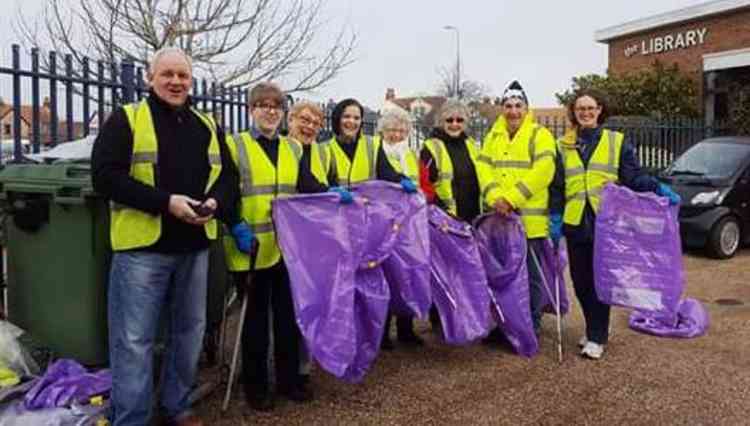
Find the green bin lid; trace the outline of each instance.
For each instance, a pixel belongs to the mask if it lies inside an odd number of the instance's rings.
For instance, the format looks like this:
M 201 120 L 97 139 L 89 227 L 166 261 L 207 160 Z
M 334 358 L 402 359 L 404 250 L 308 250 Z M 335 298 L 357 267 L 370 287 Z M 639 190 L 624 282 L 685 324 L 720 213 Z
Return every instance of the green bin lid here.
M 94 195 L 91 179 L 91 170 L 89 164 L 69 164 L 8 164 L 0 173 L 0 184 L 2 184 L 2 194 L 5 195 L 9 192 L 48 193 L 58 196 L 72 197 L 81 197 Z

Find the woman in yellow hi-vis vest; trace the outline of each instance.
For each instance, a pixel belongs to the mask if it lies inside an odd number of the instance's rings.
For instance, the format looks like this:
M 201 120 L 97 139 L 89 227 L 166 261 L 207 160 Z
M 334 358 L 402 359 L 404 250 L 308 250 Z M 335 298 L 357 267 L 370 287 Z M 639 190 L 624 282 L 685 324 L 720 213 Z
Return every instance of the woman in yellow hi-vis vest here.
M 335 186 L 339 184 L 334 161 L 331 157 L 330 149 L 322 144 L 317 142 L 319 132 L 325 120 L 325 115 L 319 106 L 309 101 L 301 101 L 294 104 L 290 109 L 288 115 L 289 138 L 293 139 L 300 143 L 305 151 L 310 150 L 319 157 L 324 174 L 322 177 L 328 185 Z
M 581 355 L 591 359 L 600 359 L 608 342 L 610 307 L 600 302 L 596 296 L 593 271 L 593 250 L 595 217 L 599 209 L 601 189 L 610 182 L 624 185 L 635 191 L 652 192 L 669 198 L 672 204 L 680 203 L 680 197 L 667 186 L 658 182 L 641 170 L 632 145 L 626 141 L 623 134 L 603 127 L 608 115 L 607 106 L 602 95 L 592 91 L 585 90 L 577 93 L 568 108 L 569 118 L 574 127 L 558 142 L 558 152 L 556 174 L 551 190 L 550 217 L 551 238 L 557 243 L 564 232 L 566 239 L 570 262 L 570 272 L 576 295 L 583 310 L 586 326 L 585 334 L 578 343 L 582 348 Z
M 435 116 L 435 126 L 430 138 L 425 141 L 420 153 L 420 186 L 428 200 L 450 214 L 470 223 L 480 214 L 482 206 L 481 194 L 484 189 L 491 188 L 492 176 L 482 172 L 487 169 L 478 167 L 476 162 L 479 155 L 479 147 L 477 142 L 465 133 L 469 117 L 469 108 L 459 100 L 448 100 L 441 107 Z M 435 330 L 442 328 L 437 310 L 433 307 L 430 311 L 430 320 Z
M 299 350 L 300 334 L 296 324 L 288 274 L 275 237 L 275 231 L 271 218 L 271 201 L 277 197 L 299 193 L 323 192 L 330 189 L 321 181 L 324 174 L 317 154 L 305 157 L 301 144 L 278 135 L 278 130 L 282 117 L 284 96 L 279 87 L 271 83 L 261 83 L 250 90 L 249 107 L 253 122 L 252 130 L 227 138 L 230 152 L 239 169 L 240 191 L 240 214 L 244 222 L 231 230 L 235 241 L 230 238 L 225 240 L 227 263 L 242 291 L 248 292 L 250 303 L 242 332 L 242 359 L 245 394 L 250 406 L 261 411 L 271 410 L 275 404 L 268 383 L 269 314 L 272 310 L 275 366 L 278 393 L 292 400 L 300 402 L 311 400 L 312 394 L 299 374 Z M 248 233 L 259 242 L 252 288 L 242 288 L 250 268 L 250 258 L 241 246 L 242 235 Z M 352 197 L 347 190 L 331 188 L 340 194 L 343 203 L 352 202 Z M 237 228 L 244 228 L 240 233 Z
M 382 148 L 380 139 L 365 135 L 362 128 L 364 109 L 360 103 L 353 99 L 345 99 L 337 104 L 331 113 L 331 126 L 335 136 L 323 144 L 324 149 L 330 150 L 330 156 L 335 163 L 339 185 L 349 187 L 354 184 L 371 180 L 383 180 L 400 184 L 406 192 L 413 193 L 417 191 L 417 181 L 411 179 L 403 174 L 396 171 L 386 157 Z
M 412 182 L 418 182 L 419 168 L 415 153 L 410 149 L 408 139 L 410 132 L 410 117 L 404 110 L 385 110 L 378 123 L 378 133 L 382 135 L 381 146 L 386 159 L 395 172 L 406 177 Z M 423 340 L 415 334 L 413 327 L 413 318 L 409 316 L 397 316 L 397 337 L 399 342 L 409 345 L 415 345 L 420 346 L 424 344 Z M 390 350 L 394 347 L 390 337 L 391 314 L 386 319 L 383 338 L 381 342 L 381 349 Z
M 485 138 L 484 144 L 478 161 L 480 168 L 487 168 L 494 175 L 494 186 L 486 190 L 485 198 L 488 204 L 494 207 L 498 213 L 505 215 L 513 211 L 520 214 L 526 233 L 528 250 L 527 261 L 530 291 L 530 300 L 533 326 L 538 336 L 541 328 L 542 308 L 541 304 L 542 292 L 542 276 L 533 257 L 542 258 L 544 240 L 548 237 L 548 206 L 549 186 L 554 176 L 556 151 L 554 138 L 548 130 L 535 122 L 528 108 L 528 98 L 518 81 L 513 81 L 504 92 L 501 103 L 502 107 L 501 115 Z M 496 329 L 487 341 L 494 341 L 501 337 Z

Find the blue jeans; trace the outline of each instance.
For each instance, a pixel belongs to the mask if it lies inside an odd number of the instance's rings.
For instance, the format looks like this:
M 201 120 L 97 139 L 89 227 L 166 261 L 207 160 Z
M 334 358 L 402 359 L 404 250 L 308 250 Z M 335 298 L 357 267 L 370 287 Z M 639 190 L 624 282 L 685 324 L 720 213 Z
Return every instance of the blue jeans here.
M 111 399 L 112 405 L 112 424 L 116 426 L 149 424 L 153 402 L 153 351 L 162 313 L 167 323 L 166 348 L 161 375 L 161 404 L 167 418 L 178 418 L 190 413 L 188 397 L 196 378 L 205 327 L 206 303 L 208 272 L 208 249 L 186 254 L 165 254 L 141 251 L 118 252 L 114 254 L 110 271 L 108 305 L 109 331 L 109 349 L 113 383 Z
M 535 332 L 538 333 L 541 328 L 541 323 L 543 312 L 543 306 L 541 306 L 543 293 L 543 284 L 542 272 L 538 269 L 532 257 L 531 250 L 536 254 L 536 258 L 540 263 L 543 258 L 545 238 L 534 238 L 527 240 L 528 253 L 527 254 L 527 265 L 529 281 L 530 298 L 530 302 L 532 321 Z

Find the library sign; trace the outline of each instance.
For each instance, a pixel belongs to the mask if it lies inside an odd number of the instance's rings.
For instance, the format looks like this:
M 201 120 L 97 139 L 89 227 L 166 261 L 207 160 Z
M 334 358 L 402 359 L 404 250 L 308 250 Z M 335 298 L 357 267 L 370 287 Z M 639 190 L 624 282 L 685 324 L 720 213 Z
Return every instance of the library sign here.
M 647 39 L 641 40 L 640 43 L 635 43 L 625 48 L 624 53 L 626 57 L 631 57 L 639 54 L 644 56 L 649 55 L 667 52 L 680 49 L 687 49 L 704 44 L 707 34 L 707 29 L 704 27 L 664 35 Z

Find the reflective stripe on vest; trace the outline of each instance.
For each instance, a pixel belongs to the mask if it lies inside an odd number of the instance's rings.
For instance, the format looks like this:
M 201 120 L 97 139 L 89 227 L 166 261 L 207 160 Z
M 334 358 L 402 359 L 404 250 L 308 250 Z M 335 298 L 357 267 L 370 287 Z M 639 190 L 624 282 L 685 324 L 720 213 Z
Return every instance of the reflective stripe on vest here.
M 253 139 L 249 133 L 244 132 L 227 139 L 228 145 L 239 170 L 241 199 L 241 217 L 250 226 L 259 243 L 259 250 L 256 262 L 256 268 L 263 269 L 273 266 L 280 260 L 281 254 L 276 241 L 271 212 L 271 201 L 276 198 L 295 194 L 300 162 L 302 155 L 302 146 L 281 136 L 279 142 L 277 164 L 272 164 L 259 143 Z M 232 271 L 246 271 L 250 268 L 249 255 L 239 252 L 232 237 L 227 235 L 224 239 L 227 267 Z
M 438 173 L 438 178 L 435 184 L 435 192 L 440 199 L 446 206 L 447 211 L 453 215 L 457 215 L 457 207 L 455 198 L 453 192 L 452 183 L 454 176 L 454 169 L 452 161 L 444 142 L 439 139 L 428 139 L 425 143 L 425 145 L 433 157 Z M 479 176 L 479 171 L 476 166 L 478 154 L 475 140 L 468 137 L 465 141 L 470 160 L 474 167 L 478 178 Z M 498 186 L 493 182 L 483 189 L 481 200 L 483 199 L 487 192 Z
M 379 146 L 379 142 L 373 138 L 363 135 L 358 139 L 353 161 L 351 161 L 334 136 L 328 143 L 332 153 L 332 157 L 335 161 L 335 167 L 339 174 L 339 183 L 346 186 L 370 180 L 375 180 L 377 176 L 376 162 Z
M 386 157 L 389 163 L 393 168 L 396 173 L 404 175 L 411 179 L 415 184 L 419 184 L 419 166 L 417 161 L 416 156 L 412 151 L 408 151 L 406 155 L 406 164 L 407 170 L 405 171 L 402 169 L 400 161 L 398 158 L 390 156 L 386 154 Z
M 136 104 L 128 104 L 123 107 L 133 136 L 130 176 L 134 179 L 153 188 L 156 184 L 156 173 L 158 165 L 158 143 L 149 104 L 145 99 Z M 161 235 L 161 215 L 154 215 L 116 203 L 110 203 L 110 236 L 113 250 L 118 251 L 147 247 L 157 242 Z M 207 193 L 219 177 L 222 168 L 219 144 L 215 124 L 212 118 L 191 108 L 191 112 L 196 115 L 209 130 L 210 136 L 207 155 L 210 169 L 204 192 Z M 217 234 L 217 223 L 215 219 L 203 225 L 208 239 L 215 239 Z
M 513 183 L 505 185 L 506 189 L 515 188 L 527 201 L 522 208 L 518 209 L 523 221 L 527 236 L 533 238 L 547 235 L 548 229 L 548 195 L 547 191 L 534 194 L 521 179 L 525 178 L 532 169 L 536 161 L 548 157 L 554 159 L 555 153 L 549 150 L 537 152 L 537 141 L 539 133 L 543 128 L 534 122 L 530 134 L 524 158 L 498 159 L 491 158 L 486 155 L 482 155 L 476 160 L 490 166 L 495 171 L 495 181 L 484 189 L 482 194 L 483 200 L 490 190 L 503 186 L 503 179 L 510 179 L 498 176 L 498 169 L 510 169 L 517 177 Z M 522 148 L 516 147 L 515 157 L 524 156 Z M 515 144 L 524 142 L 522 140 L 512 142 L 511 147 Z
M 565 223 L 572 225 L 580 225 L 587 201 L 592 207 L 594 213 L 598 213 L 600 202 L 600 195 L 603 188 L 608 182 L 618 182 L 619 161 L 624 134 L 604 129 L 599 141 L 589 161 L 588 168 L 584 166 L 575 144 L 576 134 L 565 135 L 574 143 L 562 141 L 559 145 L 559 150 L 563 156 L 565 171 L 565 206 L 563 219 Z

